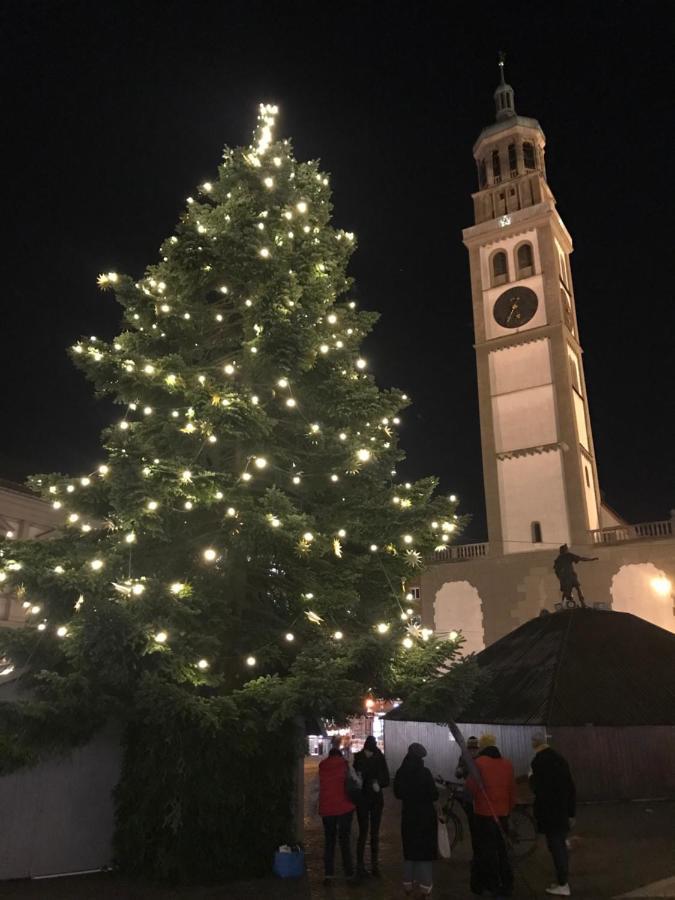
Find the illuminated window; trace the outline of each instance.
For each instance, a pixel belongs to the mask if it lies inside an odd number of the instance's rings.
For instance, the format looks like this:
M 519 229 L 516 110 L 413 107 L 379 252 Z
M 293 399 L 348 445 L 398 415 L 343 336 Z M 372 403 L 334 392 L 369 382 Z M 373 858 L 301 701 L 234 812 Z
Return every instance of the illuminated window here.
M 497 251 L 492 258 L 492 286 L 497 286 L 506 283 L 508 280 L 508 267 L 507 256 L 504 251 Z

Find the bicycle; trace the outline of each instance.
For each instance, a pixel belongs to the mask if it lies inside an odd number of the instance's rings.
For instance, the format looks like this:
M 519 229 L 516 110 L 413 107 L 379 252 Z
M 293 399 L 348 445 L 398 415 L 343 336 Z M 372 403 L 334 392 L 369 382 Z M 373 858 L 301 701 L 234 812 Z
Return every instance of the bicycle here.
M 536 850 L 537 836 L 537 830 L 535 821 L 528 804 L 520 803 L 514 807 L 509 817 L 508 838 L 511 852 L 516 859 L 522 859 L 532 854 Z M 448 781 L 439 776 L 435 779 L 447 792 L 447 797 L 441 802 L 440 814 L 445 821 L 451 850 L 464 838 L 464 824 L 455 809 L 456 805 L 461 806 L 460 796 L 464 791 L 464 784 Z

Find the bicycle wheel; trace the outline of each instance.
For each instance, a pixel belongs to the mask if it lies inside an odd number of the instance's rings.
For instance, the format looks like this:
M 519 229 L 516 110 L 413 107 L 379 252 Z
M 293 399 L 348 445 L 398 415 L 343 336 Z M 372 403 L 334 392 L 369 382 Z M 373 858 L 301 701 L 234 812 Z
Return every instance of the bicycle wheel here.
M 462 824 L 459 818 L 454 812 L 446 813 L 446 826 L 451 849 L 454 849 L 458 842 L 462 840 L 463 833 Z
M 521 808 L 517 808 L 513 810 L 509 819 L 509 837 L 513 853 L 516 858 L 523 858 L 533 853 L 536 847 L 537 837 L 537 831 L 535 822 L 531 815 L 526 809 Z

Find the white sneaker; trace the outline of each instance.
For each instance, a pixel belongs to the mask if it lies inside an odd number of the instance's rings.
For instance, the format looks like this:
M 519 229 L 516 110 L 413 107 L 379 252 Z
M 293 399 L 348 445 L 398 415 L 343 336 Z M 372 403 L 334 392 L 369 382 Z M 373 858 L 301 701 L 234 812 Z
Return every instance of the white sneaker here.
M 545 892 L 550 895 L 567 896 L 571 896 L 571 892 L 569 884 L 561 885 L 557 884 L 553 884 L 547 888 Z

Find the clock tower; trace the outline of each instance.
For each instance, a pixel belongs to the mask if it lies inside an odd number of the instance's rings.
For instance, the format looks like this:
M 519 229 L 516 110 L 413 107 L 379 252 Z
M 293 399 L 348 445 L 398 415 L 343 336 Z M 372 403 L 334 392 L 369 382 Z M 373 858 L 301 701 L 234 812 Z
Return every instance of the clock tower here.
M 556 201 L 547 182 L 544 158 L 545 136 L 537 120 L 516 114 L 513 89 L 505 82 L 503 64 L 500 60 L 500 83 L 495 92 L 496 121 L 482 130 L 473 148 L 478 174 L 478 189 L 473 195 L 475 224 L 462 232 L 469 254 L 478 380 L 483 465 L 490 554 L 502 555 L 540 549 L 549 551 L 564 543 L 577 546 L 591 543 L 589 531 L 600 528 L 600 500 L 570 265 L 572 239 L 556 209 Z

